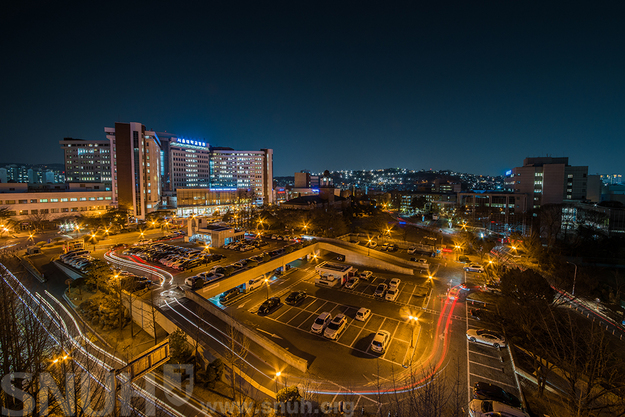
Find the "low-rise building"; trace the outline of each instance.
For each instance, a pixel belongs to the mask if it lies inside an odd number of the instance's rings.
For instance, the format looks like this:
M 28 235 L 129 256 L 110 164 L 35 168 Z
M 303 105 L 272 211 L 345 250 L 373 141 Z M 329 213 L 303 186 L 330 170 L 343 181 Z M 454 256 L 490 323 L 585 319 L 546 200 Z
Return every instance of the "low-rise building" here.
M 0 188 L 0 207 L 6 208 L 11 219 L 26 227 L 30 223 L 49 221 L 64 217 L 75 216 L 87 216 L 104 214 L 112 205 L 112 192 L 104 190 L 104 185 L 100 184 L 103 189 L 94 189 L 95 183 L 82 183 L 50 184 L 46 186 L 30 187 L 26 184 L 16 183 L 1 183 Z

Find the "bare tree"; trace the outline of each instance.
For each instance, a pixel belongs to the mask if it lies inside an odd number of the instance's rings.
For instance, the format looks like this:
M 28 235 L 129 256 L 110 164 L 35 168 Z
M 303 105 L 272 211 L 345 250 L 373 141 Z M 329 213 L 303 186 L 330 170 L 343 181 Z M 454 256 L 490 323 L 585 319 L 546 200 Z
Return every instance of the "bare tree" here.
M 229 325 L 227 329 L 227 342 L 226 340 L 227 349 L 224 356 L 225 360 L 231 365 L 231 381 L 232 397 L 233 401 L 237 402 L 236 389 L 236 370 L 241 368 L 243 361 L 249 352 L 250 343 L 249 339 L 244 336 L 233 326 Z

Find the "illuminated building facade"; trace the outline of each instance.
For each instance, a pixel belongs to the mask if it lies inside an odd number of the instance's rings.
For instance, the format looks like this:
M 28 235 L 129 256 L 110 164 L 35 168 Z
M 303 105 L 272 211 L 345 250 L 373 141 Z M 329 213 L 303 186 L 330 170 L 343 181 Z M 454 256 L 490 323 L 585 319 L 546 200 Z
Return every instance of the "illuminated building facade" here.
M 202 140 L 183 138 L 176 135 L 163 132 L 157 132 L 157 135 L 161 141 L 161 177 L 163 192 L 172 192 L 181 187 L 209 187 L 210 183 L 210 153 L 209 144 Z
M 110 140 L 87 140 L 70 138 L 66 138 L 59 142 L 64 153 L 66 179 L 68 182 L 103 183 L 105 190 L 112 190 L 112 184 Z
M 509 191 L 528 195 L 528 210 L 534 211 L 547 204 L 559 204 L 566 202 L 585 200 L 587 192 L 588 166 L 569 166 L 567 157 L 535 157 L 525 159 L 522 167 L 517 167 L 508 172 L 506 176 L 506 186 Z
M 262 149 L 258 151 L 236 151 L 230 148 L 212 148 L 210 155 L 210 188 L 244 189 L 254 193 L 255 204 L 274 204 L 273 185 L 273 149 Z

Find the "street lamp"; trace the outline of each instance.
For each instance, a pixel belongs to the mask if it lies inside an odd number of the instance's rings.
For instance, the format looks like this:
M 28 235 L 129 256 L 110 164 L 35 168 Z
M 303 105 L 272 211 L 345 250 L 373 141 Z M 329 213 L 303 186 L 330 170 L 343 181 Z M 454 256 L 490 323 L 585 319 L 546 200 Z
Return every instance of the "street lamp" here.
M 267 292 L 267 299 L 266 297 L 267 301 L 269 297 L 269 279 L 267 278 L 265 278 L 264 283 L 265 281 Z
M 278 378 L 280 377 L 281 373 L 282 372 L 278 371 L 276 373 L 276 394 L 278 391 Z
M 578 268 L 576 264 L 572 262 L 567 261 L 567 263 L 574 265 L 575 269 L 574 274 L 574 280 L 572 290 L 572 296 L 576 295 L 575 294 L 576 278 L 577 272 L 577 268 Z

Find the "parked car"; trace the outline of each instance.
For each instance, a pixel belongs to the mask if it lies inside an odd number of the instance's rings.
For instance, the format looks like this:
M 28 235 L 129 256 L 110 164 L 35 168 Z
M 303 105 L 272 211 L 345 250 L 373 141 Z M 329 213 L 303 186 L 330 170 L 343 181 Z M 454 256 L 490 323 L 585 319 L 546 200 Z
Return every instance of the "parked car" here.
M 529 415 L 522 410 L 497 401 L 473 399 L 469 404 L 469 416 L 474 417 L 502 416 L 509 417 L 529 417 Z
M 477 264 L 472 264 L 465 267 L 464 268 L 465 271 L 470 272 L 474 272 L 483 273 L 484 271 L 484 269 L 481 265 Z
M 383 283 L 380 283 L 374 292 L 374 296 L 379 297 L 384 297 L 384 296 L 386 293 L 388 287 L 387 284 Z
M 345 285 L 345 288 L 349 289 L 353 289 L 354 288 L 358 285 L 359 281 L 359 278 L 355 276 L 349 278 Z
M 324 312 L 320 314 L 312 325 L 311 330 L 312 333 L 318 334 L 322 334 L 325 329 L 332 319 L 332 315 L 328 312 Z
M 286 298 L 284 302 L 290 305 L 296 305 L 302 301 L 307 297 L 307 295 L 306 291 L 293 291 L 295 292 L 291 292 Z
M 280 298 L 278 297 L 271 297 L 261 304 L 261 305 L 258 310 L 258 314 L 264 314 L 262 315 L 268 314 L 275 310 L 276 309 L 282 304 Z
M 344 314 L 339 314 L 334 317 L 332 321 L 328 324 L 324 331 L 324 337 L 329 338 L 327 339 L 335 340 L 339 338 L 341 334 L 346 328 L 347 320 Z
M 504 338 L 496 332 L 484 329 L 469 329 L 466 333 L 467 339 L 471 342 L 480 343 L 492 346 L 496 348 L 502 347 L 506 347 L 506 342 Z
M 469 310 L 469 317 L 476 320 L 481 320 L 483 315 L 482 312 L 482 310 L 478 308 L 473 308 Z
M 363 307 L 356 312 L 355 319 L 363 322 L 367 320 L 371 314 L 371 310 L 367 308 Z
M 398 289 L 394 288 L 392 288 L 387 291 L 385 295 L 385 299 L 388 301 L 395 301 L 399 293 Z
M 389 244 L 388 243 L 384 243 L 383 245 L 379 247 L 379 250 L 382 251 L 387 251 L 389 246 Z
M 389 290 L 392 289 L 396 289 L 398 288 L 401 281 L 399 278 L 393 278 L 389 283 Z
M 390 341 L 391 336 L 389 332 L 384 330 L 379 330 L 375 335 L 371 343 L 370 347 L 373 352 L 380 353 L 384 353 Z
M 360 278 L 364 280 L 368 280 L 372 277 L 373 273 L 374 272 L 366 270 L 360 273 Z
M 519 409 L 523 409 L 523 405 L 519 398 L 496 385 L 485 382 L 477 382 L 474 387 L 473 392 L 473 399 L 497 401 Z
M 219 298 L 219 302 L 222 303 L 222 304 L 232 300 L 234 298 L 240 294 L 239 288 L 233 288 L 229 290 L 228 290 L 221 294 Z
M 372 240 L 373 241 L 368 242 L 367 245 L 368 246 L 371 248 L 375 248 L 377 246 L 377 242 Z
M 407 253 L 410 254 L 414 254 L 416 252 L 416 248 L 415 246 L 411 246 L 407 249 Z

